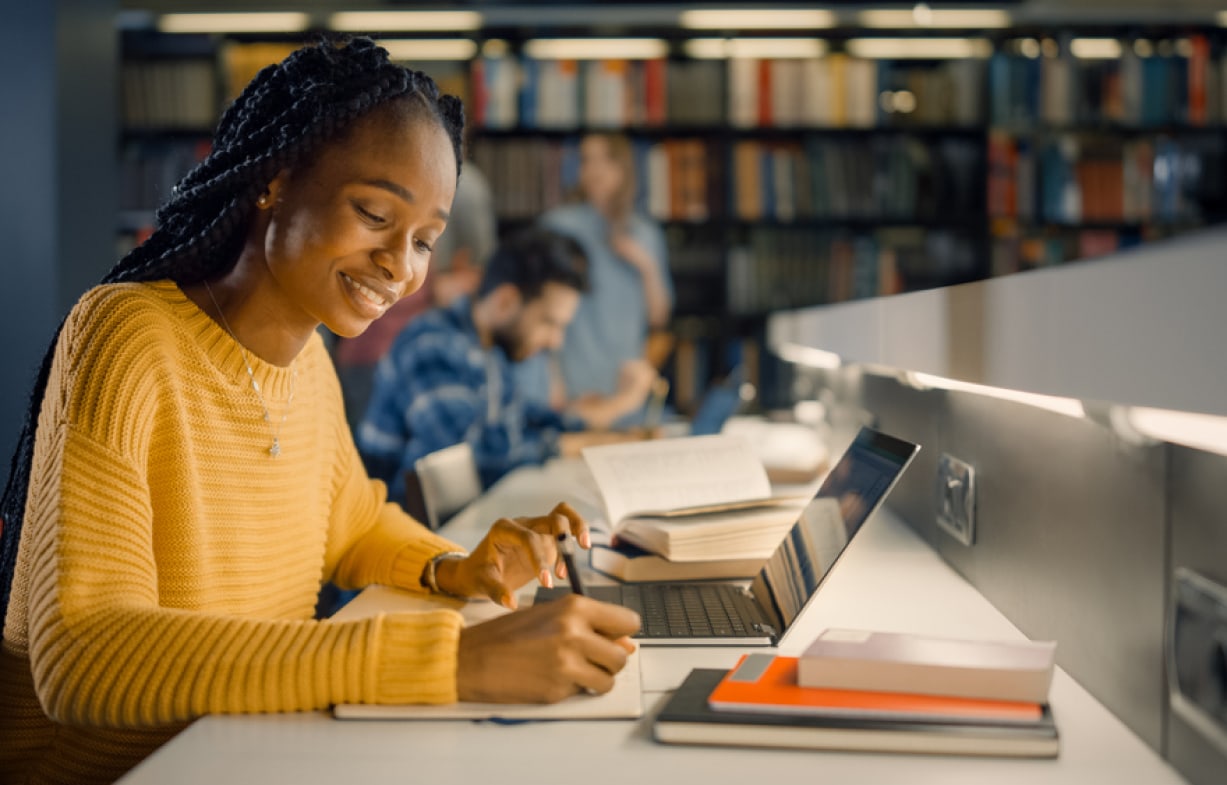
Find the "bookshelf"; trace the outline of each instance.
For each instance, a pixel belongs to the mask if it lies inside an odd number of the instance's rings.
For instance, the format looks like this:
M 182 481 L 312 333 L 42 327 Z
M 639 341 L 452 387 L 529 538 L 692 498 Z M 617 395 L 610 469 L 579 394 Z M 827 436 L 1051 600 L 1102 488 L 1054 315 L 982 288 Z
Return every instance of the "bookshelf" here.
M 1083 39 L 1083 45 L 1100 49 L 1098 57 L 1076 56 L 1080 41 L 1067 35 L 1035 42 L 1029 51 L 1018 45 L 1003 47 L 989 60 L 990 106 L 988 209 L 993 240 L 992 274 L 1000 275 L 1040 266 L 1103 255 L 1227 219 L 1227 180 L 1223 168 L 1227 151 L 1227 65 L 1222 38 L 1210 30 L 1125 31 L 1117 36 Z
M 119 184 L 117 225 L 119 254 L 123 254 L 151 231 L 155 211 L 176 183 L 208 152 L 212 133 L 221 112 L 221 73 L 217 59 L 218 44 L 207 36 L 163 36 L 155 34 L 126 33 L 121 37 L 121 62 L 119 68 Z
M 677 298 L 675 330 L 708 358 L 697 364 L 718 374 L 732 345 L 761 340 L 764 317 L 773 311 L 943 286 L 1088 258 L 1226 219 L 1227 33 L 1210 25 L 1026 27 L 975 32 L 986 48 L 973 57 L 916 59 L 856 55 L 855 36 L 900 34 L 847 27 L 817 32 L 822 50 L 803 57 L 763 56 L 711 59 L 695 56 L 689 32 L 656 25 L 667 51 L 646 59 L 544 59 L 529 56 L 526 28 L 499 28 L 473 33 L 479 54 L 467 61 L 410 63 L 434 75 L 446 91 L 462 95 L 471 124 L 470 155 L 491 181 L 501 229 L 515 229 L 566 199 L 578 173 L 578 140 L 589 130 L 620 130 L 634 141 L 642 208 L 665 226 Z M 296 44 L 282 38 L 187 36 L 125 33 L 122 231 L 135 238 L 162 194 L 207 148 L 210 116 L 264 63 L 278 59 Z M 169 72 L 192 99 L 165 118 L 141 111 Z M 598 37 L 634 27 L 620 22 L 566 31 Z M 942 31 L 908 32 L 919 41 Z
M 613 128 L 627 132 L 635 142 L 643 208 L 669 228 L 675 272 L 704 291 L 693 314 L 685 296 L 679 296 L 678 313 L 699 316 L 719 308 L 724 315 L 750 322 L 773 310 L 972 280 L 987 275 L 987 216 L 981 196 L 986 164 L 983 88 L 986 66 L 978 61 L 890 62 L 832 54 L 823 57 L 708 60 L 676 57 L 642 61 L 536 61 L 513 52 L 474 60 L 470 113 L 478 127 L 474 158 L 493 181 L 503 217 L 522 221 L 561 202 L 575 179 L 577 142 L 583 131 Z M 716 283 L 699 284 L 704 270 Z

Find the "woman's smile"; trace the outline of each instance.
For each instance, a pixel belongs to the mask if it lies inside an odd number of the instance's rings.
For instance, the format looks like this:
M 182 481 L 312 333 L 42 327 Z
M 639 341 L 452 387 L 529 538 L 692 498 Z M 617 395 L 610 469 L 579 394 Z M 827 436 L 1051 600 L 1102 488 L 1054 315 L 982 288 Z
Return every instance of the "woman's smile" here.
M 341 271 L 339 275 L 344 283 L 344 289 L 349 293 L 351 301 L 363 315 L 373 319 L 379 317 L 399 299 L 397 292 L 383 285 L 368 280 L 360 281 Z

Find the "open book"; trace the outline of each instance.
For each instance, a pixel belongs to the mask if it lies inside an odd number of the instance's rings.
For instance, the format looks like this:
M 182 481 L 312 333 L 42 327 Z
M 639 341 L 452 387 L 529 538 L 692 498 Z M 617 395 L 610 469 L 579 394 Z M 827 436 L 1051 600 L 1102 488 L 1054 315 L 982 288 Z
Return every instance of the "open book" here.
M 735 436 L 711 435 L 586 447 L 582 454 L 600 491 L 608 523 L 615 539 L 622 539 L 676 561 L 691 561 L 768 556 L 795 521 L 808 496 L 774 496 L 765 470 L 756 453 L 744 439 Z

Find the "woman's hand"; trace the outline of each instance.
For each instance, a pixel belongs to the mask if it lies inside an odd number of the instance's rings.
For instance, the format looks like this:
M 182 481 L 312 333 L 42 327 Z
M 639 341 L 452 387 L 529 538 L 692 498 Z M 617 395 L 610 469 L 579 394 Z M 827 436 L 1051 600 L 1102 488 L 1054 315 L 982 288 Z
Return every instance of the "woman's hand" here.
M 589 548 L 591 543 L 588 527 L 584 519 L 568 504 L 562 501 L 547 515 L 534 517 L 504 518 L 497 520 L 477 547 L 463 560 L 443 561 L 439 564 L 436 581 L 440 589 L 452 594 L 468 597 L 487 597 L 508 608 L 516 609 L 515 591 L 533 579 L 548 587 L 552 585 L 551 571 L 560 578 L 565 577 L 565 568 L 558 559 L 557 534 L 571 533 L 582 547 Z
M 646 247 L 637 241 L 627 230 L 612 230 L 609 235 L 610 246 L 616 255 L 637 270 L 646 275 L 658 268 L 656 261 Z
M 634 239 L 627 230 L 613 230 L 609 236 L 609 243 L 615 254 L 633 268 L 639 272 L 642 281 L 648 320 L 648 327 L 652 329 L 662 329 L 666 327 L 670 316 L 672 298 L 665 283 L 663 266 L 644 245 Z
M 635 645 L 628 638 L 639 629 L 640 617 L 631 610 L 573 594 L 462 629 L 459 642 L 457 673 L 458 698 L 463 701 L 534 703 L 554 703 L 584 690 L 602 694 L 612 689 L 615 674 L 623 668 Z

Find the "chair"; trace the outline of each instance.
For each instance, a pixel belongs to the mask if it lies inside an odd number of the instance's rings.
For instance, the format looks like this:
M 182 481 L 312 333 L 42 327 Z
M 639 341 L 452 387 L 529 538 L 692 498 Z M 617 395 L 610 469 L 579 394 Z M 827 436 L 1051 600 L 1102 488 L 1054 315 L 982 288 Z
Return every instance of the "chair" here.
M 415 461 L 413 470 L 406 475 L 407 495 L 413 496 L 415 491 L 420 491 L 421 507 L 425 515 L 425 522 L 431 530 L 436 530 L 483 491 L 471 446 L 464 442 L 432 452 Z

